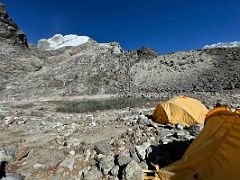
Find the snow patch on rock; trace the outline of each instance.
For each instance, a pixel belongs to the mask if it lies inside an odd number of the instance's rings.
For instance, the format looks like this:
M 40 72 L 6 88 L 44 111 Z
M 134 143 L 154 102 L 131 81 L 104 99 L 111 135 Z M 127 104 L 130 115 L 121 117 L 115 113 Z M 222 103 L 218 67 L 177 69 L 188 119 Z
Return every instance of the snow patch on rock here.
M 64 47 L 71 47 L 78 46 L 85 43 L 89 41 L 91 39 L 87 36 L 80 36 L 72 34 L 66 35 L 64 36 L 60 34 L 57 34 L 52 37 L 53 38 L 47 39 L 42 39 L 38 41 L 38 43 L 37 47 L 41 49 L 48 50 L 55 50 Z
M 233 41 L 235 42 L 231 42 L 223 43 L 221 42 L 216 44 L 208 45 L 204 46 L 203 49 L 219 48 L 229 48 L 240 47 L 240 42 L 238 41 Z

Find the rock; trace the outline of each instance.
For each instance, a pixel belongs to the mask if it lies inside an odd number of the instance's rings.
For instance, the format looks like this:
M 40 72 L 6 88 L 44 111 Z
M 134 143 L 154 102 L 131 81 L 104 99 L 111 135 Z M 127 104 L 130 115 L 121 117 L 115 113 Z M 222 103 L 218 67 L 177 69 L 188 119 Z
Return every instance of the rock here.
M 74 168 L 75 162 L 75 159 L 72 157 L 67 157 L 64 161 L 59 164 L 60 167 L 66 168 L 70 170 L 71 172 Z
M 161 140 L 162 144 L 167 144 L 173 142 L 173 139 L 171 138 L 166 138 Z
M 138 118 L 139 123 L 144 124 L 149 124 L 149 122 L 148 118 L 144 115 L 139 115 Z
M 93 170 L 97 170 L 97 168 L 96 167 L 92 168 L 94 167 L 91 168 L 90 166 L 86 166 L 88 167 L 85 167 L 79 171 L 79 174 L 78 172 L 80 179 L 81 179 L 87 175 L 90 170 L 93 171 Z
M 6 117 L 5 117 L 3 121 L 4 121 L 4 125 L 5 127 L 9 127 L 10 125 L 16 121 L 16 118 L 12 116 L 8 116 Z
M 154 127 L 156 129 L 158 129 L 158 124 L 149 119 L 148 121 L 148 125 Z
M 62 145 L 67 145 L 66 139 L 62 136 L 58 136 L 56 139 L 57 144 Z
M 184 126 L 180 124 L 176 124 L 175 128 L 176 126 L 176 129 L 181 130 L 185 129 L 184 128 Z
M 102 172 L 96 169 L 92 169 L 90 170 L 89 170 L 87 174 L 84 176 L 83 180 L 100 180 L 103 176 Z
M 119 167 L 120 166 L 115 165 L 110 172 L 111 172 L 112 175 L 116 177 L 118 175 Z
M 4 119 L 4 117 L 6 117 L 9 113 L 9 112 L 1 108 L 0 109 L 0 120 Z
M 135 150 L 136 149 L 130 149 L 130 154 L 134 161 L 135 160 L 136 162 L 140 162 L 140 160 Z
M 133 160 L 133 161 L 130 162 L 123 171 L 123 179 L 126 180 L 132 180 L 130 179 L 134 180 L 136 179 L 137 180 L 144 179 L 144 174 L 140 166 L 137 162 Z
M 72 150 L 68 153 L 72 156 L 74 156 L 76 152 L 73 150 Z
M 203 127 L 203 125 L 197 125 L 199 124 L 195 125 L 192 125 L 188 127 L 183 128 L 188 131 L 190 134 L 191 135 L 195 137 L 199 134 Z
M 16 160 L 20 161 L 22 159 L 28 156 L 29 153 L 31 149 L 30 147 L 26 147 L 22 149 L 16 154 Z
M 120 154 L 117 158 L 117 162 L 119 166 L 123 166 L 128 164 L 132 159 L 132 158 L 123 154 Z
M 1 149 L 0 152 L 0 162 L 3 161 L 9 161 L 14 158 L 12 157 L 14 156 L 9 155 L 5 149 Z
M 44 113 L 41 111 L 31 111 L 30 114 L 31 116 L 42 117 L 43 117 Z
M 82 141 L 76 138 L 70 137 L 70 138 L 66 140 L 67 146 L 68 148 L 72 147 L 76 147 L 80 146 L 81 142 Z
M 5 4 L 0 4 L 0 24 L 1 22 L 0 31 L 0 40 L 4 40 L 7 42 L 12 44 L 13 45 L 23 45 L 27 47 L 27 39 L 25 35 L 19 28 L 12 20 L 8 15 L 7 11 L 4 5 Z
M 42 169 L 43 165 L 41 164 L 34 164 L 33 167 L 34 170 L 37 170 Z
M 191 134 L 187 131 L 185 130 L 181 130 L 177 132 L 177 136 L 180 137 L 186 138 Z
M 104 175 L 107 175 L 114 166 L 115 166 L 114 161 L 114 157 L 111 155 L 109 155 L 105 157 L 100 160 L 99 165 L 100 169 Z
M 229 104 L 225 101 L 221 99 L 218 99 L 216 103 L 215 107 L 219 107 L 226 106 L 227 108 L 228 105 Z
M 143 48 L 145 47 L 141 48 L 138 50 L 137 49 L 137 53 L 139 57 L 150 58 L 156 58 L 158 55 L 157 51 L 153 49 L 149 48 Z
M 144 162 L 140 162 L 142 163 L 139 163 L 139 166 L 142 167 L 140 168 L 144 170 L 148 169 L 148 165 Z
M 6 177 L 4 178 L 1 179 L 3 180 L 23 180 L 26 178 L 24 176 L 18 173 L 7 173 Z
M 148 142 L 143 143 L 141 146 L 136 146 L 136 151 L 138 155 L 141 160 L 145 160 L 146 152 L 146 150 L 152 145 Z
M 126 116 L 131 116 L 131 111 L 127 110 L 128 111 L 122 111 L 118 112 L 118 116 L 117 119 L 120 120 L 124 120 L 122 119 L 128 117 Z
M 25 118 L 21 117 L 17 117 L 16 122 L 18 125 L 25 124 L 27 121 Z
M 16 159 L 15 158 L 15 157 L 18 152 L 19 152 L 19 148 L 16 146 L 6 146 L 4 147 L 0 147 L 0 161 L 8 161 L 8 162 Z
M 109 154 L 110 150 L 111 152 L 112 147 L 109 143 L 108 141 L 102 141 L 100 142 L 99 142 L 94 145 L 94 149 L 98 154 L 102 154 L 106 155 Z
M 85 149 L 84 152 L 85 161 L 89 161 L 90 157 L 91 159 L 92 153 L 91 149 Z
M 118 180 L 120 179 L 116 176 L 112 176 L 114 177 L 110 177 L 109 180 Z

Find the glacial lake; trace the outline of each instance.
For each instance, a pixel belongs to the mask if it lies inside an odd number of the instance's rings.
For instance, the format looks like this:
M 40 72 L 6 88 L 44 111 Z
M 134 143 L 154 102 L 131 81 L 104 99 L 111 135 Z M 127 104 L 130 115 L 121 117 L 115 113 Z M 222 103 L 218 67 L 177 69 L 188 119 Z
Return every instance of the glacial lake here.
M 128 107 L 133 108 L 137 108 L 135 107 L 142 108 L 146 108 L 153 107 L 158 103 L 160 102 L 160 98 L 141 98 L 126 97 L 122 98 L 115 98 L 87 100 L 64 101 L 54 102 L 57 103 L 57 107 L 56 111 L 58 112 L 71 113 L 82 113 L 100 111 L 112 109 L 119 109 Z

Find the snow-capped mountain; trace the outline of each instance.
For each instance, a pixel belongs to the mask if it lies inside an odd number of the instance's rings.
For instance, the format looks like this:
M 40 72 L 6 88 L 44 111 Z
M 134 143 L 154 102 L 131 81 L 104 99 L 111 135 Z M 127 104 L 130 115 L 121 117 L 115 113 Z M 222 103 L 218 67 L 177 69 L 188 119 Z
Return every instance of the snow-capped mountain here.
M 60 48 L 69 46 L 73 47 L 74 46 L 78 46 L 89 41 L 91 39 L 87 36 L 80 36 L 71 34 L 67 35 L 64 36 L 60 34 L 57 34 L 52 37 L 53 38 L 47 39 L 42 39 L 38 41 L 38 43 L 37 47 L 46 50 L 55 50 Z
M 216 44 L 208 45 L 204 46 L 203 49 L 219 48 L 227 48 L 240 47 L 240 42 L 238 41 L 233 42 L 221 43 L 221 42 Z

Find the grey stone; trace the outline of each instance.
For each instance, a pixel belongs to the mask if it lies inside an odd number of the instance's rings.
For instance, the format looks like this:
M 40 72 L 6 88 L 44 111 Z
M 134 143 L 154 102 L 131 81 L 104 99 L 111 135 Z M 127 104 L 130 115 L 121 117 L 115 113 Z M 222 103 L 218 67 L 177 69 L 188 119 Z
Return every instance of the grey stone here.
M 150 125 L 156 129 L 159 129 L 158 125 L 159 127 L 159 125 L 151 120 L 149 118 L 148 123 L 148 125 Z
M 184 126 L 180 124 L 176 124 L 175 128 L 176 126 L 176 129 L 181 130 L 185 129 L 184 128 Z
M 7 115 L 8 117 L 9 112 L 5 110 L 0 108 L 0 120 L 3 120 Z
M 107 175 L 115 165 L 114 162 L 114 157 L 110 155 L 109 155 L 107 156 L 106 156 L 100 160 L 99 165 L 100 169 L 104 175 Z
M 81 140 L 76 138 L 71 137 L 66 140 L 67 145 L 69 148 L 72 147 L 76 147 L 80 146 L 81 142 Z
M 0 152 L 0 161 L 8 161 L 13 158 L 7 154 L 5 150 L 1 149 Z
M 120 111 L 118 114 L 118 115 L 117 119 L 120 120 L 124 120 L 125 117 L 126 119 L 126 117 L 131 115 L 131 111 L 127 111 L 129 110 L 125 111 Z
M 91 169 L 93 170 L 89 170 L 87 174 L 84 176 L 83 180 L 100 180 L 103 176 L 102 172 L 96 169 Z
M 191 135 L 196 137 L 200 132 L 202 130 L 203 126 L 204 125 L 200 125 L 196 124 L 198 125 L 192 125 L 188 127 L 185 127 L 185 131 L 186 129 L 190 134 Z
M 31 111 L 31 114 L 29 115 L 39 117 L 43 117 L 44 113 L 41 111 Z
M 142 145 L 138 146 L 136 146 L 136 151 L 138 155 L 141 160 L 145 160 L 146 152 L 146 150 L 152 145 L 148 142 L 143 143 Z
M 177 136 L 180 137 L 186 137 L 190 135 L 190 133 L 188 131 L 184 130 L 179 130 L 181 131 L 177 131 Z
M 17 148 L 13 147 L 2 147 L 4 148 L 0 148 L 0 161 L 10 161 L 14 159 L 16 154 L 17 154 L 18 150 Z
M 116 165 L 112 168 L 111 173 L 112 175 L 116 177 L 118 174 L 119 168 L 120 167 Z
M 105 155 L 110 153 L 108 152 L 110 152 L 112 147 L 109 143 L 108 141 L 103 141 L 96 143 L 94 146 L 94 150 L 99 154 L 104 154 Z
M 140 162 L 139 165 L 141 168 L 142 169 L 146 170 L 147 168 L 148 170 L 148 165 L 144 162 Z
M 38 170 L 43 168 L 43 165 L 41 164 L 34 164 L 33 167 L 34 170 Z
M 119 166 L 123 166 L 128 164 L 132 159 L 132 158 L 123 154 L 120 154 L 117 158 L 117 162 Z
M 141 167 L 140 166 L 136 161 L 131 161 L 126 167 L 123 172 L 123 179 L 126 180 L 137 180 L 144 179 L 144 174 Z
M 24 176 L 18 173 L 7 173 L 5 178 L 2 178 L 2 180 L 23 180 L 26 178 Z
M 130 149 L 130 154 L 134 161 L 135 160 L 136 162 L 140 162 L 141 161 L 138 156 L 135 149 Z
M 162 144 L 167 144 L 173 142 L 173 139 L 171 138 L 166 138 L 161 140 Z
M 74 168 L 75 163 L 75 159 L 72 157 L 67 157 L 64 161 L 59 164 L 60 167 L 67 168 L 72 171 Z
M 149 124 L 149 122 L 148 118 L 144 115 L 139 115 L 138 118 L 139 123 L 144 124 Z
M 120 179 L 116 176 L 112 176 L 114 177 L 110 177 L 109 180 L 118 180 Z

